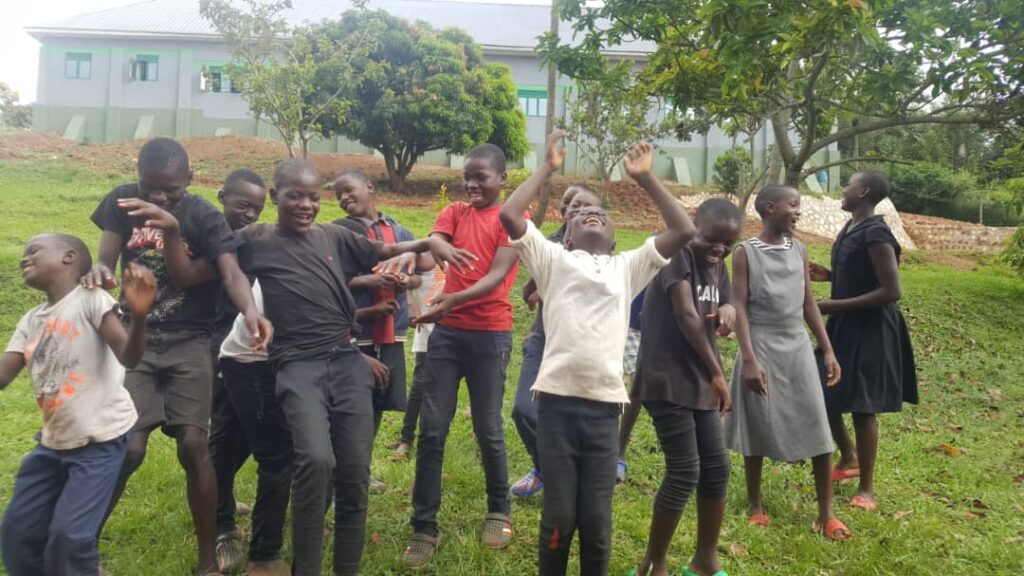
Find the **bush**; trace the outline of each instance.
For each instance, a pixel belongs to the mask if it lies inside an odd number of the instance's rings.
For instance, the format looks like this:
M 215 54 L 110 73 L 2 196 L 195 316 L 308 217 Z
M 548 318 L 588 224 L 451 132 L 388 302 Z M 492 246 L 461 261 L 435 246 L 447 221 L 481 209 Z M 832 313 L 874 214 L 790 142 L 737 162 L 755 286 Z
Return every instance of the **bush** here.
M 890 171 L 889 175 L 892 192 L 892 201 L 899 210 L 915 213 L 939 216 L 951 216 L 950 208 L 957 199 L 971 195 L 976 185 L 975 178 L 966 172 L 956 172 L 942 165 L 929 162 L 918 162 L 911 165 L 895 165 Z
M 714 185 L 724 192 L 730 195 L 739 195 L 745 182 L 749 181 L 752 174 L 751 159 L 749 153 L 743 148 L 735 147 L 728 150 L 716 158 L 713 168 L 714 173 L 712 180 Z
M 1000 257 L 1002 261 L 1008 264 L 1018 272 L 1024 278 L 1024 227 L 1020 227 L 1011 237 L 1008 246 L 1002 253 Z

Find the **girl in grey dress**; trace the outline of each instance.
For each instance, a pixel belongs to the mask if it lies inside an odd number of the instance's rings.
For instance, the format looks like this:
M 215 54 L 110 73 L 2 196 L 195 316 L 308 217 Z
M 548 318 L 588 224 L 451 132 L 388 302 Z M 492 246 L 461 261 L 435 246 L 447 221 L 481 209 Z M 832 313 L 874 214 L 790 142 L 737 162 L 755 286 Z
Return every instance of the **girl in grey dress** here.
M 742 243 L 735 251 L 733 261 L 733 303 L 736 309 L 736 329 L 740 347 L 733 373 L 731 388 L 734 411 L 723 421 L 727 446 L 744 456 L 750 524 L 767 526 L 770 521 L 763 504 L 760 489 L 763 457 L 789 462 L 812 458 L 819 512 L 812 529 L 834 540 L 845 540 L 851 532 L 832 514 L 831 463 L 832 442 L 821 385 L 811 343 L 804 325 L 806 320 L 823 352 L 829 387 L 839 382 L 840 371 L 811 291 L 805 247 L 791 236 L 800 213 L 800 195 L 794 188 L 773 186 L 763 189 L 755 198 L 755 207 L 762 218 L 763 228 L 758 236 Z

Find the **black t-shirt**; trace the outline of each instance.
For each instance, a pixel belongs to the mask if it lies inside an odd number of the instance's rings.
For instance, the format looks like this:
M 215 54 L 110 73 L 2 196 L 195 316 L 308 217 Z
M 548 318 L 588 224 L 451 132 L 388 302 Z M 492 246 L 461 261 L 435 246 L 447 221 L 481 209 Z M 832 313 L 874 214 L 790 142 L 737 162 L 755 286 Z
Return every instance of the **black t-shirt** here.
M 832 275 L 831 298 L 836 299 L 847 299 L 862 295 L 879 287 L 879 282 L 868 249 L 871 244 L 885 243 L 893 246 L 898 261 L 901 254 L 901 247 L 881 215 L 873 215 L 851 229 L 849 222 L 842 230 L 833 245 L 831 258 Z
M 372 241 L 341 226 L 316 224 L 304 235 L 270 224 L 251 224 L 239 232 L 244 244 L 238 251 L 241 268 L 258 279 L 263 295 L 265 315 L 275 326 L 274 338 L 269 349 L 271 361 L 278 365 L 290 361 L 324 357 L 335 347 L 350 341 L 355 321 L 355 304 L 347 286 L 347 269 L 370 269 L 378 261 L 382 243 Z
M 221 282 L 216 279 L 185 290 L 178 289 L 171 281 L 166 269 L 163 251 L 163 234 L 161 230 L 144 226 L 145 218 L 129 217 L 127 211 L 117 205 L 119 199 L 141 197 L 137 184 L 127 184 L 115 188 L 104 198 L 91 216 L 92 221 L 101 229 L 121 235 L 123 241 L 120 264 L 122 269 L 130 262 L 138 262 L 152 269 L 157 281 L 156 300 L 148 316 L 149 327 L 164 330 L 196 330 L 210 333 L 215 320 Z M 219 256 L 237 249 L 241 242 L 228 225 L 222 213 L 200 196 L 186 194 L 172 212 L 180 223 L 181 235 L 186 245 L 186 251 L 191 259 L 205 259 L 213 265 Z
M 698 261 L 691 248 L 687 246 L 677 253 L 650 283 L 645 293 L 643 309 L 643 325 L 637 379 L 631 397 L 637 401 L 662 401 L 697 410 L 717 410 L 710 386 L 710 373 L 678 327 L 669 291 L 677 283 L 685 280 L 690 283 L 694 303 L 697 311 L 704 320 L 706 335 L 717 357 L 716 322 L 706 317 L 716 312 L 719 305 L 728 303 L 731 287 L 725 265 L 721 262 L 710 268 L 702 261 Z

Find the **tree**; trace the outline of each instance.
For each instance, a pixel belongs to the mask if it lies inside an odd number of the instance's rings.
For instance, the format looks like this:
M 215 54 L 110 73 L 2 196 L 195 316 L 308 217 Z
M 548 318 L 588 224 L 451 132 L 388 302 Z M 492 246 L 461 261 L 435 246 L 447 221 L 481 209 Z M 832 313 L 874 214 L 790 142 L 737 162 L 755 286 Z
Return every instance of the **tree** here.
M 586 77 L 577 79 L 578 91 L 568 104 L 569 115 L 566 121 L 566 130 L 569 138 L 576 141 L 583 155 L 589 159 L 597 169 L 602 181 L 602 195 L 606 197 L 613 170 L 633 144 L 640 140 L 658 138 L 670 133 L 678 122 L 675 113 L 661 109 L 661 102 L 653 98 L 636 83 L 632 71 L 633 63 L 629 61 L 612 64 L 602 58 L 597 68 Z
M 291 0 L 275 0 L 265 3 L 258 0 L 200 0 L 200 13 L 224 37 L 233 59 L 226 70 L 258 119 L 263 119 L 275 127 L 288 148 L 289 156 L 294 156 L 293 144 L 298 143 L 302 157 L 307 157 L 310 139 L 322 131 L 323 122 L 337 122 L 345 115 L 349 104 L 341 95 L 340 87 L 346 83 L 352 57 L 371 44 L 374 30 L 369 29 L 351 37 L 347 44 L 336 43 L 325 37 L 323 25 L 292 27 L 280 14 L 291 7 Z M 337 76 L 333 79 L 334 91 L 322 90 L 317 84 L 318 72 L 327 67 Z M 356 6 L 362 6 L 366 1 L 355 0 Z M 237 7 L 240 2 L 244 9 Z
M 545 65 L 547 73 L 546 95 L 545 136 L 553 132 L 555 124 L 556 85 L 557 65 L 551 61 L 546 61 Z M 550 178 L 545 181 L 538 200 L 538 206 L 532 217 L 534 224 L 539 228 L 544 222 L 551 197 L 553 184 Z M 545 35 L 538 38 L 541 42 L 545 42 L 545 38 L 550 38 L 556 45 L 559 39 L 560 17 L 559 0 L 552 0 L 550 9 L 549 28 Z
M 525 131 L 525 117 L 519 107 L 514 84 L 508 66 L 485 63 L 481 49 L 467 33 L 457 29 L 436 30 L 423 22 L 411 23 L 382 11 L 348 11 L 339 21 L 325 24 L 326 34 L 337 44 L 347 44 L 369 27 L 378 30 L 377 42 L 364 54 L 351 60 L 352 70 L 349 78 L 323 78 L 319 88 L 325 93 L 339 93 L 352 106 L 343 120 L 324 121 L 323 130 L 335 130 L 383 154 L 391 191 L 401 192 L 406 178 L 417 161 L 430 150 L 446 150 L 459 155 L 486 141 L 500 146 L 512 162 L 521 159 L 528 149 Z
M 0 82 L 0 126 L 25 129 L 31 128 L 32 122 L 32 109 L 30 105 L 23 105 L 19 103 L 19 93 L 11 88 L 5 82 Z
M 717 124 L 740 115 L 763 112 L 771 125 L 786 182 L 792 184 L 821 169 L 861 160 L 857 156 L 809 167 L 813 154 L 837 142 L 889 128 L 919 124 L 997 124 L 1024 117 L 1024 3 L 1005 0 L 963 0 L 955 3 L 917 0 L 666 0 L 655 2 L 608 0 L 598 9 L 585 8 L 583 0 L 564 1 L 562 13 L 584 37 L 578 46 L 545 46 L 567 74 L 587 73 L 588 54 L 635 39 L 658 43 L 643 73 L 653 93 L 671 97 L 678 109 L 691 110 Z M 682 125 L 677 132 L 686 137 L 692 128 Z

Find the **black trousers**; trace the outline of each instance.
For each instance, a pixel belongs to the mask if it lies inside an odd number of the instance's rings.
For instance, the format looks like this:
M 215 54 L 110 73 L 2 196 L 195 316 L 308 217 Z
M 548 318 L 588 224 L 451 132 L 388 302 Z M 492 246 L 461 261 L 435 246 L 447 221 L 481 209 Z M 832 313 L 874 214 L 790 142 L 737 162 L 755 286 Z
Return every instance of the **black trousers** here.
M 611 548 L 612 501 L 615 487 L 618 443 L 618 423 L 622 405 L 542 393 L 538 396 L 538 450 L 545 483 L 543 508 L 540 525 L 538 573 L 542 576 L 562 575 L 566 573 L 571 543 L 575 532 L 579 532 L 580 576 L 602 576 L 607 575 Z
M 655 498 L 655 507 L 673 511 L 682 511 L 695 487 L 700 497 L 710 499 L 725 499 L 730 472 L 730 460 L 725 447 L 720 414 L 715 410 L 696 410 L 664 402 L 646 402 L 644 406 L 652 418 L 658 439 L 665 458 L 665 475 Z
M 419 421 L 421 407 L 423 396 L 423 390 L 425 386 L 428 373 L 426 365 L 427 352 L 416 352 L 412 383 L 409 391 L 399 440 L 411 445 L 415 439 L 416 431 Z
M 507 466 L 502 417 L 503 398 L 506 370 L 511 348 L 511 332 L 466 331 L 437 324 L 430 338 L 427 360 L 429 378 L 423 392 L 420 420 L 421 431 L 417 447 L 416 474 L 413 491 L 413 514 L 411 523 L 415 532 L 436 535 L 438 531 L 436 518 L 442 500 L 441 482 L 445 443 L 457 406 L 459 384 L 464 376 L 469 391 L 474 432 L 480 449 L 485 476 L 488 512 L 510 514 L 511 506 L 508 491 Z

